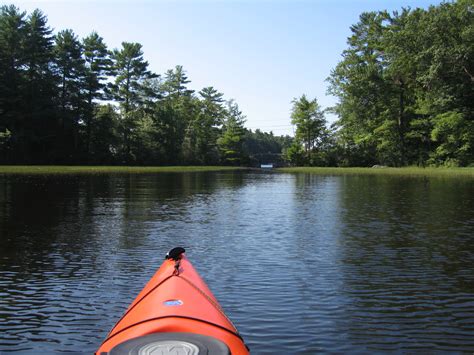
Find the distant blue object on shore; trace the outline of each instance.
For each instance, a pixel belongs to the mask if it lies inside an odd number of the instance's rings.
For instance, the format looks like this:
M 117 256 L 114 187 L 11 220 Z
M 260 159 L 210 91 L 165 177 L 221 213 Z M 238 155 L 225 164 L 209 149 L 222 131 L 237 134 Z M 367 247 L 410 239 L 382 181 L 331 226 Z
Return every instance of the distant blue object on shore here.
M 261 164 L 260 168 L 261 167 L 263 169 L 271 169 L 273 168 L 273 164 Z

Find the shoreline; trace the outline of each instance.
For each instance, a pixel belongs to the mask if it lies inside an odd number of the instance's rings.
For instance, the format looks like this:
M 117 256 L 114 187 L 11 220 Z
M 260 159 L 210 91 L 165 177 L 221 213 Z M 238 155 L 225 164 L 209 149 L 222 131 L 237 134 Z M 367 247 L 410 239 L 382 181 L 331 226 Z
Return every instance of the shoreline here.
M 157 167 L 151 166 L 79 166 L 44 165 L 0 165 L 0 175 L 29 174 L 104 174 L 115 173 L 136 174 L 159 173 L 171 173 L 200 172 L 207 172 L 230 171 L 245 170 L 247 168 L 226 166 L 161 166 Z
M 103 166 L 39 165 L 0 165 L 0 175 L 17 175 L 79 174 L 135 174 L 168 173 L 205 172 L 234 171 L 265 171 L 277 173 L 300 173 L 320 175 L 376 175 L 409 176 L 421 176 L 474 177 L 474 168 L 469 167 L 463 168 L 427 167 L 428 168 L 414 167 L 403 167 L 399 168 L 387 167 L 376 168 L 364 167 L 291 167 L 268 169 L 263 169 L 251 167 L 217 166 Z
M 428 176 L 465 177 L 470 177 L 474 178 L 474 168 L 461 168 L 429 167 L 425 168 L 417 167 L 406 167 L 396 168 L 390 167 L 376 168 L 366 167 L 362 168 L 358 167 L 293 167 L 289 168 L 277 168 L 276 171 L 287 173 L 307 173 L 321 175 L 377 175 L 410 176 Z

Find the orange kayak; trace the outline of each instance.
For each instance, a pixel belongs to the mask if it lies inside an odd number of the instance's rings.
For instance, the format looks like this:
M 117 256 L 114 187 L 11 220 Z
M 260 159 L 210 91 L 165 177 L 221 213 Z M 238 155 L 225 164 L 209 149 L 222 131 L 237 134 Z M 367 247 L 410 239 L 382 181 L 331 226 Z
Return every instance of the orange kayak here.
M 249 354 L 248 349 L 235 327 L 225 314 L 214 296 L 186 257 L 183 248 L 174 248 L 167 255 L 166 259 L 158 270 L 110 332 L 96 353 L 100 355 L 105 354 L 219 354 L 227 354 L 238 355 Z

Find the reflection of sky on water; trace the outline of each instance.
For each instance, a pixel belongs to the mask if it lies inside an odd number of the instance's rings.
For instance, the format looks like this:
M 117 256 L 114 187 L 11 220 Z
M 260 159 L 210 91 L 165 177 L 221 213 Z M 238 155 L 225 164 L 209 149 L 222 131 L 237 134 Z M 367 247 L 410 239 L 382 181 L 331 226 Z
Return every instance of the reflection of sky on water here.
M 472 181 L 463 179 L 411 178 L 376 176 L 330 176 L 225 172 L 215 173 L 33 177 L 0 177 L 0 346 L 0 350 L 81 350 L 92 352 L 130 302 L 160 265 L 167 250 L 176 245 L 185 246 L 191 259 L 255 353 L 310 353 L 318 351 L 472 351 L 474 324 L 474 240 L 474 187 Z

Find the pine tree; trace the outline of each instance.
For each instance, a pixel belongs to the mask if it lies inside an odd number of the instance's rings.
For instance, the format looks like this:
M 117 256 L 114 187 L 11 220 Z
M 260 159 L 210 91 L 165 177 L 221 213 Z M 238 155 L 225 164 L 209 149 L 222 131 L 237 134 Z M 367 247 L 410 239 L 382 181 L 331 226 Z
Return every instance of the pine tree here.
M 25 53 L 24 46 L 26 35 L 26 27 L 25 12 L 21 12 L 17 7 L 11 5 L 0 7 L 0 131 L 4 136 L 4 144 L 8 141 L 16 155 L 16 160 L 26 162 L 29 158 L 29 148 L 27 140 L 25 130 L 24 95 L 23 91 L 24 83 L 23 70 L 25 63 Z
M 33 161 L 38 162 L 50 162 L 40 155 L 53 144 L 56 123 L 54 119 L 55 106 L 54 105 L 54 98 L 56 90 L 56 85 L 53 72 L 51 66 L 53 59 L 53 43 L 54 39 L 51 28 L 47 24 L 47 17 L 39 10 L 34 10 L 28 17 L 26 24 L 25 53 L 25 86 L 23 90 L 25 96 L 26 124 L 26 128 L 29 133 L 32 150 L 36 157 L 32 157 Z
M 110 74 L 112 62 L 109 56 L 109 52 L 106 45 L 101 37 L 96 32 L 92 32 L 90 35 L 83 39 L 82 43 L 83 49 L 83 54 L 85 62 L 85 77 L 84 86 L 86 99 L 85 112 L 85 147 L 87 159 L 90 159 L 92 122 L 94 115 L 95 101 L 105 99 L 105 92 L 107 75 Z
M 324 115 L 316 99 L 308 100 L 304 94 L 299 99 L 295 99 L 292 101 L 293 105 L 291 116 L 292 124 L 296 125 L 296 132 L 295 137 L 297 142 L 299 142 L 303 145 L 308 163 L 310 162 L 310 157 L 313 150 L 316 149 L 321 142 L 325 129 L 326 120 L 325 120 Z
M 186 85 L 190 83 L 190 81 L 187 76 L 185 71 L 181 65 L 178 65 L 173 69 L 168 70 L 165 74 L 165 80 L 164 89 L 174 98 L 178 98 L 182 96 L 191 96 L 195 91 L 188 89 Z
M 245 131 L 244 125 L 245 119 L 237 104 L 233 100 L 227 101 L 227 107 L 225 119 L 223 125 L 222 135 L 218 138 L 217 143 L 219 149 L 221 160 L 224 164 L 235 165 L 241 165 L 248 161 L 248 156 L 244 153 L 243 146 Z
M 122 46 L 121 50 L 115 49 L 112 56 L 115 76 L 115 82 L 111 86 L 111 90 L 115 99 L 120 102 L 122 114 L 122 130 L 125 159 L 133 159 L 131 155 L 131 136 L 136 127 L 137 114 L 136 110 L 143 101 L 143 97 L 142 93 L 144 88 L 143 84 L 145 80 L 155 76 L 148 69 L 148 62 L 144 60 L 141 44 L 137 43 L 122 42 Z
M 81 121 L 84 104 L 84 92 L 83 94 L 85 72 L 84 61 L 82 57 L 82 47 L 80 42 L 72 30 L 62 30 L 56 36 L 56 40 L 54 49 L 55 57 L 55 72 L 58 82 L 58 114 L 60 118 L 60 136 L 58 148 L 61 159 L 68 160 L 75 158 L 78 152 L 79 136 L 79 122 Z

